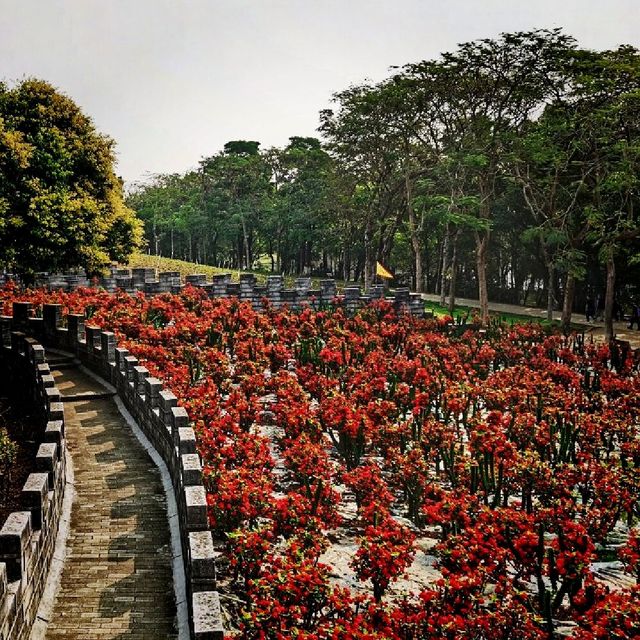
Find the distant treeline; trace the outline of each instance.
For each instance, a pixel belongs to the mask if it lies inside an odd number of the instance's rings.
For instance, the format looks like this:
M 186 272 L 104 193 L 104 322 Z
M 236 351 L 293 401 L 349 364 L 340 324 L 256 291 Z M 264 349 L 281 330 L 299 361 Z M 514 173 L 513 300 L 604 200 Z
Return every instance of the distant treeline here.
M 288 274 L 328 274 L 347 280 L 372 281 L 377 259 L 418 291 L 439 292 L 453 301 L 456 295 L 479 296 L 485 318 L 488 299 L 515 302 L 545 302 L 551 308 L 564 306 L 565 318 L 589 296 L 600 297 L 610 320 L 616 295 L 623 302 L 638 292 L 640 244 L 640 53 L 629 45 L 601 52 L 579 49 L 573 39 L 558 30 L 535 30 L 467 43 L 435 60 L 406 65 L 381 83 L 353 86 L 334 95 L 334 109 L 320 112 L 321 139 L 293 137 L 285 148 L 260 149 L 258 141 L 234 141 L 183 175 L 160 175 L 131 191 L 127 203 L 144 219 L 148 249 L 153 253 L 232 268 L 260 268 Z

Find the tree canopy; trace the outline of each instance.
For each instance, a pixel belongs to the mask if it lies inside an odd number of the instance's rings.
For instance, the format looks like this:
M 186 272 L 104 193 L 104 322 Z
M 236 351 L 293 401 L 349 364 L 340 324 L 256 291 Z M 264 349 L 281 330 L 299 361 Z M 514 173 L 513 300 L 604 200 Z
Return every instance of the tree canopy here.
M 0 83 L 0 261 L 6 269 L 28 276 L 34 272 L 62 270 L 73 267 L 85 267 L 90 273 L 99 270 L 111 261 L 125 260 L 142 238 L 141 225 L 134 213 L 124 202 L 121 182 L 114 172 L 114 144 L 112 140 L 97 132 L 92 122 L 72 100 L 44 81 L 29 78 L 12 88 Z
M 221 152 L 203 160 L 198 169 L 179 176 L 161 176 L 133 191 L 129 202 L 145 220 L 150 246 L 162 253 L 228 267 L 261 267 L 284 273 L 333 275 L 371 285 L 378 260 L 416 290 L 437 292 L 453 306 L 456 295 L 479 297 L 485 322 L 489 299 L 518 303 L 546 303 L 549 312 L 562 307 L 566 324 L 573 310 L 584 309 L 586 298 L 598 298 L 610 323 L 616 295 L 622 305 L 640 294 L 638 192 L 640 53 L 627 45 L 610 51 L 587 51 L 558 29 L 511 33 L 463 44 L 437 58 L 394 68 L 387 79 L 351 86 L 334 94 L 332 107 L 320 112 L 320 140 L 293 136 L 284 148 L 261 149 L 257 141 L 231 141 Z

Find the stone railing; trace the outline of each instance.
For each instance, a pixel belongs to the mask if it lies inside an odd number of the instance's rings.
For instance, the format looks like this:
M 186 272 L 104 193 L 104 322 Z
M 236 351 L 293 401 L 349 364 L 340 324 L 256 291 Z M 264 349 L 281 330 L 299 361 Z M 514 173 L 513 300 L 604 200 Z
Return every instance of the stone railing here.
M 125 405 L 168 468 L 176 500 L 188 599 L 191 637 L 201 640 L 209 640 L 223 637 L 218 593 L 215 589 L 215 561 L 217 554 L 208 525 L 206 494 L 202 480 L 202 464 L 196 449 L 196 438 L 186 410 L 178 405 L 177 398 L 171 391 L 164 389 L 161 381 L 150 376 L 148 371 L 125 349 L 118 347 L 113 333 L 91 325 L 83 314 L 70 314 L 63 318 L 61 304 L 43 304 L 41 318 L 32 318 L 30 303 L 14 303 L 14 317 L 1 319 L 7 324 L 16 323 L 47 345 L 71 353 L 87 368 L 113 385 Z
M 420 317 L 424 312 L 424 304 L 420 294 L 410 292 L 408 288 L 397 288 L 387 297 L 384 285 L 374 285 L 364 294 L 359 286 L 346 286 L 339 295 L 336 280 L 328 279 L 319 281 L 319 288 L 313 290 L 311 278 L 297 278 L 293 288 L 285 288 L 284 277 L 279 275 L 268 276 L 265 285 L 258 285 L 254 274 L 240 274 L 240 283 L 232 283 L 230 274 L 214 275 L 210 282 L 204 274 L 187 275 L 183 285 L 179 272 L 158 272 L 152 268 L 117 269 L 113 268 L 109 276 L 93 282 L 111 293 L 119 289 L 130 293 L 141 292 L 151 295 L 162 293 L 179 293 L 186 284 L 204 289 L 210 297 L 234 297 L 250 302 L 258 311 L 266 299 L 275 308 L 286 305 L 293 309 L 299 309 L 307 305 L 316 308 L 342 304 L 351 314 L 372 300 L 384 298 L 393 303 L 398 311 L 407 311 Z M 79 287 L 93 285 L 85 276 L 56 274 L 39 277 L 38 284 L 53 290 L 71 291 Z
M 35 461 L 36 472 L 29 475 L 22 490 L 20 498 L 23 510 L 10 513 L 0 530 L 0 640 L 14 640 L 27 638 L 35 621 L 51 564 L 62 511 L 66 484 L 66 451 L 63 409 L 59 392 L 45 360 L 44 347 L 28 335 L 33 326 L 24 314 L 27 309 L 22 303 L 14 307 L 14 317 L 1 317 L 0 367 L 10 396 L 28 402 L 33 411 L 36 434 L 40 442 Z

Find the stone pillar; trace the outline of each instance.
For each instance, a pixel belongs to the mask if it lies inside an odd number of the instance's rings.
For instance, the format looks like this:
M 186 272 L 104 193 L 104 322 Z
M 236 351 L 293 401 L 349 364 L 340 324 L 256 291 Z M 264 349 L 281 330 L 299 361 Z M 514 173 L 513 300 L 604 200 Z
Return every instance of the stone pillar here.
M 320 280 L 320 302 L 325 305 L 331 303 L 337 294 L 337 290 L 335 280 L 329 279 L 325 280 Z
M 32 315 L 32 306 L 30 302 L 13 302 L 12 306 L 13 312 L 13 328 L 16 330 L 22 330 L 27 328 L 29 319 Z
M 107 369 L 109 364 L 116 361 L 115 360 L 116 338 L 114 332 L 102 331 L 100 335 L 102 356 L 104 369 Z
M 31 514 L 27 511 L 20 511 L 9 514 L 0 532 L 0 563 L 5 563 L 8 581 L 11 582 L 21 579 L 28 560 L 29 540 L 31 533 Z
M 212 297 L 226 297 L 227 275 L 229 274 L 215 274 L 213 277 Z
M 148 377 L 144 380 L 145 394 L 145 399 L 148 406 L 151 410 L 159 407 L 159 395 L 162 389 L 162 382 L 154 377 Z
M 284 278 L 280 275 L 272 275 L 267 277 L 267 297 L 269 301 L 275 308 L 279 308 L 282 303 L 282 292 L 284 285 Z
M 55 344 L 57 341 L 57 328 L 61 325 L 62 317 L 62 305 L 58 304 L 43 304 L 43 311 L 44 335 L 45 341 L 49 344 Z
M 344 302 L 346 310 L 348 314 L 354 314 L 357 310 L 359 306 L 360 296 L 360 289 L 359 285 L 354 287 L 346 287 L 344 290 Z
M 419 317 L 424 317 L 424 302 L 420 293 L 411 293 L 409 303 L 409 309 L 412 315 Z
M 295 287 L 297 294 L 297 302 L 299 307 L 309 302 L 309 294 L 311 287 L 311 278 L 306 277 L 302 277 L 295 280 Z
M 241 274 L 240 277 L 239 292 L 239 296 L 241 300 L 247 301 L 253 303 L 255 293 L 256 277 L 252 274 Z
M 187 285 L 190 285 L 198 287 L 207 284 L 207 279 L 206 274 L 190 274 L 185 277 L 185 281 Z
M 78 351 L 78 345 L 85 337 L 85 314 L 69 314 L 67 317 L 67 321 L 69 348 L 76 352 Z

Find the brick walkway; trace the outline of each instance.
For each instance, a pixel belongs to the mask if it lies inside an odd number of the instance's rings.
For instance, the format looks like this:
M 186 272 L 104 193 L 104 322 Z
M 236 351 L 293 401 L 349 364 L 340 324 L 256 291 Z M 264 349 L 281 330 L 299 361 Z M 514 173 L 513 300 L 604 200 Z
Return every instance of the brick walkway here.
M 159 472 L 131 432 L 112 399 L 85 399 L 65 403 L 67 445 L 74 464 L 76 498 L 73 503 L 65 564 L 46 636 L 50 640 L 75 638 L 85 640 L 127 639 L 131 640 L 177 638 L 174 626 L 176 611 L 172 577 L 170 537 L 166 514 L 165 498 Z M 104 392 L 103 388 L 76 368 L 53 372 L 63 396 L 91 391 Z

